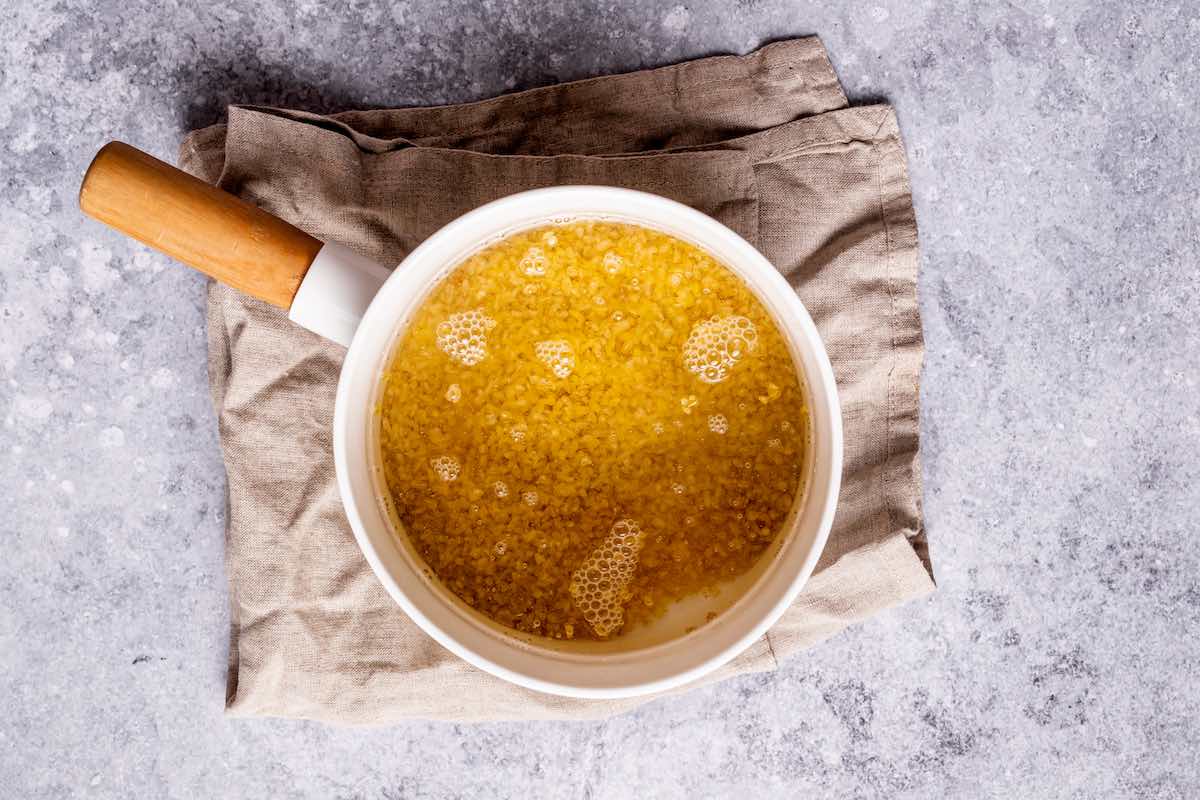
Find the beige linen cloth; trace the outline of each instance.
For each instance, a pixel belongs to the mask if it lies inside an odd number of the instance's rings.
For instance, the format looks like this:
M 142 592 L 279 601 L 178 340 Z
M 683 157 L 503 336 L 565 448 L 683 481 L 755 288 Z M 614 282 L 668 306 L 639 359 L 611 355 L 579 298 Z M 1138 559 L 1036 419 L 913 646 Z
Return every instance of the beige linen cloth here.
M 193 132 L 182 146 L 182 167 L 325 239 L 341 242 L 382 263 L 395 264 L 441 225 L 486 202 L 522 190 L 557 184 L 604 184 L 634 188 L 674 198 L 713 216 L 756 245 L 796 289 L 821 332 L 839 381 L 845 428 L 845 468 L 836 522 L 819 566 L 796 603 L 761 641 L 703 682 L 775 668 L 779 660 L 885 608 L 933 590 L 922 530 L 918 432 L 918 380 L 923 348 L 916 296 L 917 237 L 903 150 L 893 110 L 885 105 L 850 108 L 819 40 L 809 38 L 771 44 L 748 56 L 709 58 L 659 69 L 550 87 L 460 106 L 353 112 L 324 116 L 276 109 L 232 107 L 226 124 Z M 335 482 L 330 436 L 336 377 L 345 350 L 291 324 L 282 312 L 214 283 L 209 300 L 210 374 L 230 492 L 226 559 L 233 609 L 227 713 L 310 718 L 345 724 L 380 724 L 414 717 L 462 720 L 599 717 L 651 700 L 584 701 L 545 695 L 510 685 L 460 661 L 422 632 L 387 595 L 360 554 L 343 513 Z

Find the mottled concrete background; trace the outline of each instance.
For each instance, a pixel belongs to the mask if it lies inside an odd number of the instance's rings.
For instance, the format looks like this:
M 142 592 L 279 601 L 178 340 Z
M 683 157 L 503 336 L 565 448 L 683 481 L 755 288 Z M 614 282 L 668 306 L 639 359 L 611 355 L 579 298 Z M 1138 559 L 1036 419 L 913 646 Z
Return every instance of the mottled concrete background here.
M 390 798 L 425 796 L 550 797 L 1196 797 L 1200 792 L 1200 555 L 1196 517 L 1200 466 L 1199 6 L 1190 2 L 883 2 L 867 5 L 760 2 L 373 2 L 15 2 L 0 13 L 0 420 L 0 796 Z M 222 716 L 227 616 L 222 560 L 223 475 L 204 375 L 203 280 L 79 215 L 77 182 L 97 146 L 117 136 L 170 159 L 186 130 L 218 120 L 231 100 L 320 109 L 457 102 L 536 85 L 725 52 L 744 52 L 776 37 L 820 33 L 852 98 L 895 102 L 907 142 L 924 255 L 921 289 L 928 343 L 923 416 L 927 521 L 941 592 L 841 635 L 773 675 L 743 678 L 604 723 L 464 726 L 417 723 L 381 730 L 346 730 L 286 721 L 226 721 Z

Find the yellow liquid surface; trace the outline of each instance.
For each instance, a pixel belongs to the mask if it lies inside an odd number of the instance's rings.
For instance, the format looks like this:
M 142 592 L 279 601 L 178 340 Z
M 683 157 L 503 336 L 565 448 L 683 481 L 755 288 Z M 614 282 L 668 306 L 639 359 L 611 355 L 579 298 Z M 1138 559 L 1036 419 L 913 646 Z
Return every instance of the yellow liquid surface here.
M 434 289 L 405 330 L 387 370 L 378 414 L 385 480 L 404 530 L 439 580 L 466 603 L 504 626 L 556 638 L 609 638 L 660 613 L 675 599 L 710 590 L 749 569 L 779 532 L 799 490 L 808 422 L 801 388 L 785 343 L 765 309 L 736 276 L 700 249 L 660 232 L 626 224 L 585 220 L 518 233 L 471 256 Z

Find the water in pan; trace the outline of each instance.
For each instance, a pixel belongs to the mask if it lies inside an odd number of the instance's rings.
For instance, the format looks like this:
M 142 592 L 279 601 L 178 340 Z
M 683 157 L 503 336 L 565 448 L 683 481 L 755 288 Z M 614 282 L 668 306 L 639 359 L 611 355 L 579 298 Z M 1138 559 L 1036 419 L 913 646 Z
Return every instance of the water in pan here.
M 405 329 L 386 372 L 379 416 L 385 480 L 407 534 L 439 580 L 465 602 L 505 626 L 557 638 L 608 638 L 661 612 L 672 600 L 709 590 L 747 570 L 775 539 L 799 489 L 807 426 L 803 394 L 785 343 L 760 302 L 733 273 L 698 248 L 660 232 L 618 222 L 582 219 L 513 234 L 472 255 L 433 290 Z

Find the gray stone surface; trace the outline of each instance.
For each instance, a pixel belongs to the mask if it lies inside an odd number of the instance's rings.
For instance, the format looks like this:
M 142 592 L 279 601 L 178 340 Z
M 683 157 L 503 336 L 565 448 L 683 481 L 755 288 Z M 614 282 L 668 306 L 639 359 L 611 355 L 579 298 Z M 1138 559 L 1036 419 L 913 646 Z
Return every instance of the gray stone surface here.
M 689 3 L 419 2 L 39 2 L 16 0 L 0 16 L 0 543 L 0 797 L 693 797 L 724 796 L 1182 798 L 1200 795 L 1200 560 L 1196 518 L 1200 464 L 1200 247 L 1199 8 L 1193 2 L 1004 4 L 894 1 L 856 7 L 775 0 Z M 185 130 L 217 120 L 230 100 L 322 109 L 462 101 L 534 85 L 756 47 L 768 39 L 820 33 L 851 96 L 895 102 L 906 136 L 924 252 L 921 288 L 928 343 L 923 419 L 927 518 L 940 593 L 851 630 L 767 676 L 743 678 L 603 723 L 457 726 L 419 722 L 371 731 L 287 721 L 229 721 L 222 717 L 227 616 L 222 560 L 223 476 L 205 382 L 202 279 L 80 217 L 74 200 L 82 171 L 101 142 L 120 137 L 171 159 Z

